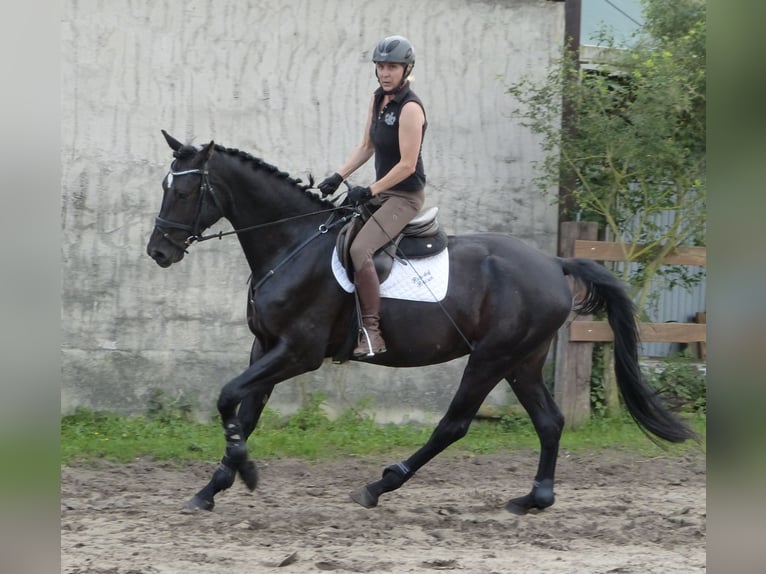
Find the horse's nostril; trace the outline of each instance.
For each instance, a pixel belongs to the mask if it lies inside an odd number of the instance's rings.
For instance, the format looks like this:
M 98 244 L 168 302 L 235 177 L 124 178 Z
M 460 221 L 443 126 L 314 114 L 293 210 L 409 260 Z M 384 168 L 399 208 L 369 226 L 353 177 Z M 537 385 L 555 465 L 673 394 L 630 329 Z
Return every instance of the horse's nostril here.
M 149 256 L 159 265 L 163 267 L 167 267 L 171 264 L 166 255 L 157 249 L 147 250 Z

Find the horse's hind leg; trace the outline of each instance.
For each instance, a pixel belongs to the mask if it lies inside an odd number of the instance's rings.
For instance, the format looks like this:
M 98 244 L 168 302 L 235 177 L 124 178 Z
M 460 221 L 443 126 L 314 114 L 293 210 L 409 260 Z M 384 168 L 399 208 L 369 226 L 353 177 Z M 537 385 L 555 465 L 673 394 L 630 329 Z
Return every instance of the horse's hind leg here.
M 472 421 L 483 401 L 508 370 L 502 370 L 498 364 L 493 369 L 491 364 L 477 360 L 473 354 L 465 370 L 459 387 L 445 415 L 441 420 L 425 445 L 405 461 L 385 468 L 381 479 L 351 493 L 351 499 L 368 509 L 377 506 L 380 495 L 398 489 L 419 469 L 454 442 L 465 436 Z
M 544 384 L 542 374 L 542 368 L 545 361 L 548 346 L 546 344 L 535 357 L 530 359 L 517 369 L 512 376 L 507 379 L 518 399 L 529 415 L 539 437 L 541 449 L 538 467 L 531 492 L 524 496 L 510 500 L 505 508 L 512 513 L 522 515 L 532 510 L 541 510 L 550 506 L 554 503 L 553 485 L 560 440 L 564 423 L 563 416 Z

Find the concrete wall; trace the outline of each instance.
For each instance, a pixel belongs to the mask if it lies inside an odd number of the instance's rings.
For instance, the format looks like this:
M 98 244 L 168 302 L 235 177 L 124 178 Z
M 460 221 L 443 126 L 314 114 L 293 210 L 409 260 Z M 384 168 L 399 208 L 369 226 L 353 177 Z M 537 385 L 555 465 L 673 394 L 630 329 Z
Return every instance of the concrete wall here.
M 338 167 L 361 136 L 368 99 L 376 84 L 370 57 L 373 46 L 383 36 L 396 33 L 410 37 L 416 48 L 415 89 L 426 105 L 429 127 L 423 151 L 428 178 L 427 205 L 440 205 L 441 221 L 450 233 L 490 230 L 510 232 L 552 253 L 555 248 L 557 209 L 531 185 L 534 162 L 541 158 L 536 139 L 509 115 L 516 102 L 504 91 L 508 79 L 524 74 L 542 76 L 563 42 L 563 3 L 540 0 L 389 0 L 385 2 L 362 0 L 141 1 L 65 0 L 62 27 L 62 207 L 63 211 L 62 412 L 81 406 L 127 413 L 143 411 L 152 389 L 193 400 L 204 414 L 212 412 L 220 385 L 246 367 L 251 339 L 244 320 L 247 267 L 235 238 L 196 245 L 182 263 L 163 271 L 143 252 L 162 198 L 160 184 L 172 158 L 159 129 L 194 143 L 215 142 L 249 151 L 296 177 L 320 179 Z M 304 392 L 324 390 L 338 409 L 367 397 L 373 400 L 379 420 L 431 419 L 444 410 L 460 378 L 462 360 L 418 370 L 395 370 L 356 365 L 329 366 L 279 386 L 271 405 L 285 413 L 295 408 Z M 372 181 L 372 162 L 351 179 L 360 185 Z M 493 401 L 507 401 L 504 388 L 493 395 Z M 229 228 L 223 221 L 214 230 Z

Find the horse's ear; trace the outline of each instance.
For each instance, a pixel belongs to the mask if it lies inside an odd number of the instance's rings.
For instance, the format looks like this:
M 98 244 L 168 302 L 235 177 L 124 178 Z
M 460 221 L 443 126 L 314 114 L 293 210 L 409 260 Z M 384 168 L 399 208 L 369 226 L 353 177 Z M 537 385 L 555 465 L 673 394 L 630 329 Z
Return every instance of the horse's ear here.
M 208 160 L 211 156 L 214 150 L 214 142 L 212 139 L 209 144 L 202 149 L 202 152 L 205 157 L 205 160 Z
M 174 151 L 178 151 L 183 145 L 183 144 L 168 134 L 165 130 L 161 130 L 162 133 L 168 144 Z

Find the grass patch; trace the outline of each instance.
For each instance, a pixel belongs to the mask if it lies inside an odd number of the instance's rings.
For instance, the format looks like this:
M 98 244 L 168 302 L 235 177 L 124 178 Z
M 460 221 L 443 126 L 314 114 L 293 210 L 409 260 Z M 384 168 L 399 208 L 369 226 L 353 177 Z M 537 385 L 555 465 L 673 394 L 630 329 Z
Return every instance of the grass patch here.
M 181 462 L 195 460 L 214 461 L 222 457 L 224 446 L 223 432 L 219 424 L 194 421 L 188 410 L 154 404 L 151 410 L 140 416 L 124 416 L 80 409 L 72 415 L 63 417 L 61 427 L 61 460 L 63 464 L 74 464 L 96 459 L 126 462 L 144 457 Z M 412 424 L 378 424 L 365 408 L 350 409 L 334 419 L 328 418 L 322 407 L 324 399 L 321 395 L 312 395 L 306 405 L 292 416 L 284 417 L 267 408 L 249 442 L 253 457 L 259 459 L 291 457 L 310 459 L 324 459 L 347 456 L 408 455 L 426 442 L 433 430 L 433 425 Z M 513 414 L 494 420 L 476 420 L 465 437 L 448 449 L 447 454 L 487 454 L 539 448 L 536 434 L 526 414 Z M 626 415 L 612 418 L 596 417 L 578 429 L 565 431 L 560 447 L 570 451 L 615 448 L 647 454 L 664 452 L 645 437 L 632 420 Z M 706 423 L 703 415 L 688 416 L 691 425 L 704 439 Z M 704 448 L 694 443 L 668 446 L 668 453 L 683 453 Z

